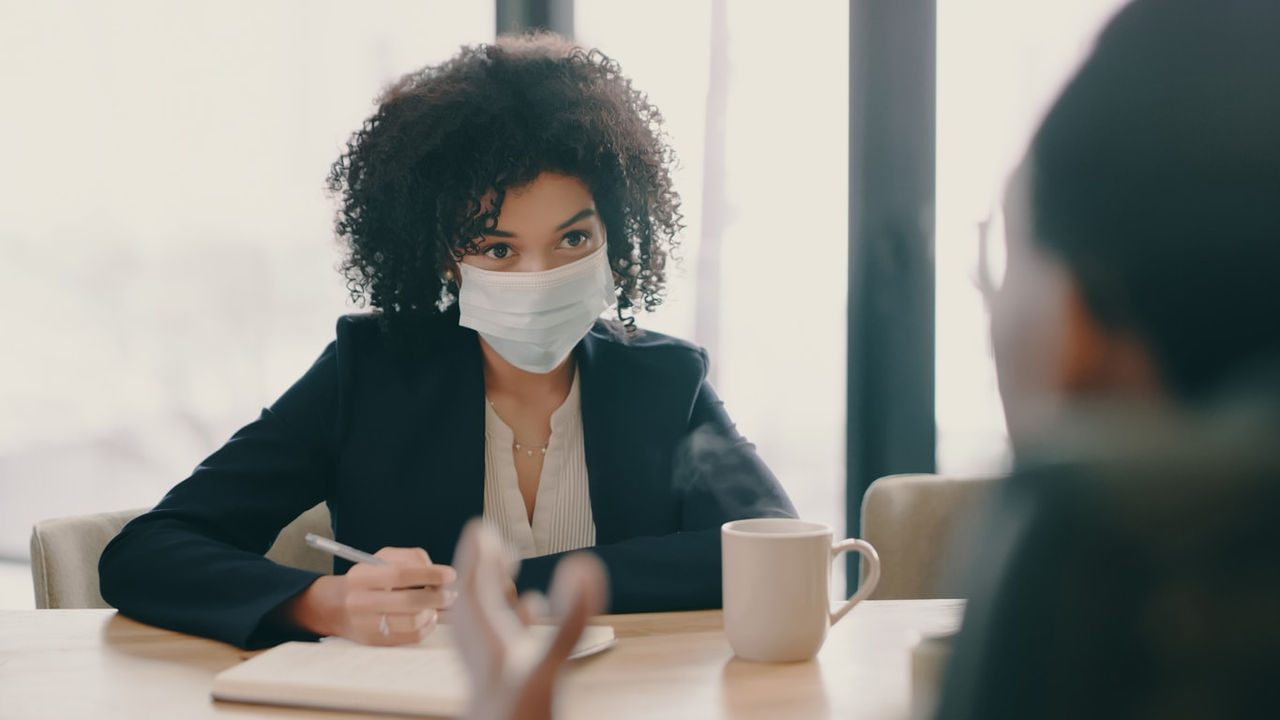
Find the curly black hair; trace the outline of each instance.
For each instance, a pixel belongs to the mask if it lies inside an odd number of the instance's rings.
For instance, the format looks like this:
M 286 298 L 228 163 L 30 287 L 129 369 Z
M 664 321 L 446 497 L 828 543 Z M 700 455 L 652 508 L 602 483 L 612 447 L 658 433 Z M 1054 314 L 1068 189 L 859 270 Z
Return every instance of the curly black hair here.
M 679 199 L 668 172 L 676 159 L 662 132 L 662 115 L 605 54 L 576 46 L 552 33 L 499 37 L 495 43 L 464 47 L 450 60 L 403 76 L 382 93 L 377 111 L 350 137 L 344 154 L 332 165 L 327 187 L 341 201 L 334 227 L 347 252 L 341 268 L 354 303 L 375 307 L 385 333 L 403 338 L 426 326 L 424 320 L 446 316 L 456 302 L 456 280 L 444 277 L 450 263 L 477 251 L 477 239 L 495 227 L 505 193 L 551 171 L 578 178 L 591 190 L 606 232 L 609 260 L 618 280 L 618 318 L 631 329 L 630 307 L 651 310 L 663 301 L 666 262 L 683 226 Z

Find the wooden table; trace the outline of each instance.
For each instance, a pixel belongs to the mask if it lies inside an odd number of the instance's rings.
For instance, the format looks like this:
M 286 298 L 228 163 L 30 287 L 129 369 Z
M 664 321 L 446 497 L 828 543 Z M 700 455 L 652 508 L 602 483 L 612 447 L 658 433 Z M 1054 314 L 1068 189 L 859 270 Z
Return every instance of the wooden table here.
M 559 709 L 561 718 L 907 718 L 909 701 L 909 651 L 917 633 L 943 631 L 957 626 L 963 603 L 955 600 L 865 601 L 832 630 L 816 661 L 790 664 L 758 664 L 735 659 L 723 635 L 720 611 L 603 616 L 601 622 L 614 625 L 620 644 L 605 653 L 577 662 L 564 679 Z M 279 718 L 283 717 L 366 718 L 390 717 L 213 702 L 208 695 L 214 674 L 254 654 L 228 645 L 143 625 L 108 610 L 4 610 L 0 612 L 0 719 L 24 720 L 78 718 Z

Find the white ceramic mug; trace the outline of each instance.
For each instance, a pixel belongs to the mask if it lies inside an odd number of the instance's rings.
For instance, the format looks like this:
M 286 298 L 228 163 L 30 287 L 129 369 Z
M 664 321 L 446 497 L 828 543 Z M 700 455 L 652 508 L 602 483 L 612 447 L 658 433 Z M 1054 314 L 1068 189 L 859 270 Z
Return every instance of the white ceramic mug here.
M 880 575 L 880 561 L 874 548 L 864 540 L 846 539 L 833 543 L 833 531 L 828 525 L 789 518 L 763 518 L 732 521 L 721 526 L 724 624 L 727 637 L 736 655 L 747 660 L 767 662 L 788 662 L 805 660 L 814 656 L 822 646 L 828 629 L 873 591 Z M 867 558 L 871 571 L 856 593 L 832 613 L 829 595 L 830 567 L 834 558 L 848 551 L 860 552 Z

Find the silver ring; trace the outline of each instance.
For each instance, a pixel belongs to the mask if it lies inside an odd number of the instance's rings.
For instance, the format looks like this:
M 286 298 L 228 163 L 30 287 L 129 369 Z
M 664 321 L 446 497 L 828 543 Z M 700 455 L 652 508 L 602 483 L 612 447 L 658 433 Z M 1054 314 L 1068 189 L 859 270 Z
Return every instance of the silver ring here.
M 383 614 L 380 619 L 379 626 L 379 632 L 385 637 L 390 635 L 390 629 L 387 620 L 387 615 Z

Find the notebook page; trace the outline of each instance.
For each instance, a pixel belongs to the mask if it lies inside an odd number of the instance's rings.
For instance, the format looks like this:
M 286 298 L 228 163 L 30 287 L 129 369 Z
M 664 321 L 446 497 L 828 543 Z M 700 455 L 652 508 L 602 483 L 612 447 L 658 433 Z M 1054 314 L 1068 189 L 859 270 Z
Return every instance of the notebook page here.
M 216 699 L 338 709 L 448 716 L 456 716 L 465 711 L 468 694 L 468 681 L 463 667 L 451 648 L 382 648 L 349 643 L 313 643 L 291 642 L 273 648 L 219 674 L 214 680 L 213 695 Z
M 615 635 L 612 626 L 594 626 L 588 625 L 584 630 L 569 658 L 576 659 L 594 654 L 610 647 L 615 643 Z M 453 628 L 446 624 L 438 626 L 430 635 L 418 643 L 404 647 L 453 649 Z M 529 629 L 540 643 L 549 643 L 557 630 L 557 626 L 549 625 L 533 625 Z M 326 637 L 320 642 L 359 645 L 356 642 L 338 637 Z
M 455 717 L 465 711 L 470 690 L 465 670 L 453 647 L 450 627 L 442 624 L 421 644 L 387 648 L 367 646 L 335 637 L 319 643 L 283 643 L 221 673 L 214 679 L 213 696 L 220 700 L 352 710 Z M 588 626 L 571 657 L 581 657 L 604 650 L 616 643 L 612 626 Z M 531 631 L 548 643 L 556 630 L 555 626 L 532 626 Z

